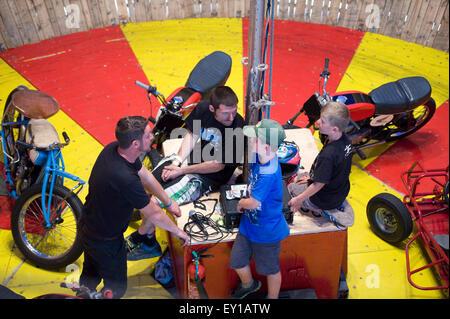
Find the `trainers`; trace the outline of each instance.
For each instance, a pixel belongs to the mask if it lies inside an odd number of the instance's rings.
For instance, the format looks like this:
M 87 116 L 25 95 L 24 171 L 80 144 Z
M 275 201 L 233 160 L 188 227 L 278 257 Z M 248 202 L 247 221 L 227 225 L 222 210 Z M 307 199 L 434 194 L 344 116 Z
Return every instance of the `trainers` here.
M 125 239 L 126 244 L 127 252 L 128 253 L 135 249 L 136 248 L 138 244 L 133 240 L 131 234 L 129 237 L 128 235 Z
M 149 246 L 144 243 L 140 243 L 135 246 L 132 250 L 127 253 L 127 260 L 130 261 L 135 261 L 143 259 L 153 258 L 158 257 L 162 255 L 162 251 L 160 246 L 158 242 L 156 240 L 154 246 Z
M 353 226 L 354 222 L 354 213 L 352 208 L 346 200 L 345 200 L 341 207 L 340 208 L 324 211 L 322 211 L 322 215 L 327 218 L 331 221 L 339 228 L 344 228 Z M 337 226 L 340 225 L 341 227 Z
M 242 299 L 246 297 L 248 295 L 259 290 L 261 286 L 261 282 L 258 280 L 253 280 L 252 285 L 248 288 L 244 288 L 242 287 L 242 283 L 239 283 L 238 287 L 232 291 L 231 295 L 231 298 L 236 299 Z

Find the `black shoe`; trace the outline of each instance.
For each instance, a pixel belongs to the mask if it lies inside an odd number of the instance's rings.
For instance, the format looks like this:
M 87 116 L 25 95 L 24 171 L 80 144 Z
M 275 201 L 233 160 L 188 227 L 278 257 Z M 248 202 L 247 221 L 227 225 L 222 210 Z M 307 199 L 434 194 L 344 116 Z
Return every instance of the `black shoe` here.
M 234 299 L 242 299 L 246 297 L 248 295 L 259 290 L 261 286 L 261 282 L 258 280 L 253 280 L 252 285 L 248 288 L 244 288 L 242 287 L 242 283 L 239 283 L 238 287 L 234 290 L 232 292 L 230 296 Z

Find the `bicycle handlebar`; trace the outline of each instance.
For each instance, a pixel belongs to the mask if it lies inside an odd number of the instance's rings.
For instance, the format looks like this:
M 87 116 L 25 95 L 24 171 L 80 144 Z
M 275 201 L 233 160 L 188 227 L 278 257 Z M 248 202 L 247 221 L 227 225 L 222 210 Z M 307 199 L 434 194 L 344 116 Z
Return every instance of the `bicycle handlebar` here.
M 28 143 L 18 140 L 15 143 L 26 148 L 35 150 L 40 151 L 46 151 L 59 148 L 62 148 L 68 145 L 70 141 L 70 140 L 66 132 L 63 132 L 62 134 L 65 141 L 65 143 L 60 143 L 54 142 L 56 143 L 51 144 L 47 147 L 38 147 Z
M 63 132 L 62 134 L 64 139 L 66 143 L 66 146 L 70 141 L 70 140 L 66 132 Z

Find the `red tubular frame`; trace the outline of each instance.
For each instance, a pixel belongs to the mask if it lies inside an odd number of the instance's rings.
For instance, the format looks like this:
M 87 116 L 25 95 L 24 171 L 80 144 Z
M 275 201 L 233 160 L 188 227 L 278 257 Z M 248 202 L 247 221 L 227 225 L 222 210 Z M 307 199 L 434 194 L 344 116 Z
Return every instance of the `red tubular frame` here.
M 432 235 L 429 229 L 424 222 L 424 211 L 435 211 L 441 209 L 448 214 L 448 208 L 443 200 L 439 198 L 443 195 L 435 192 L 417 193 L 417 185 L 425 179 L 430 179 L 441 186 L 439 182 L 436 181 L 435 177 L 445 177 L 444 185 L 449 179 L 449 168 L 443 169 L 438 169 L 426 170 L 418 163 L 414 163 L 407 172 L 403 173 L 401 177 L 408 194 L 404 196 L 403 202 L 409 211 L 418 231 L 408 242 L 405 247 L 406 255 L 407 275 L 409 283 L 416 288 L 424 290 L 449 289 L 449 279 L 448 275 L 449 267 L 449 259 L 445 252 Z M 409 249 L 410 245 L 420 237 L 432 261 L 428 264 L 422 267 L 412 270 L 410 266 Z M 411 278 L 412 274 L 437 265 L 438 272 L 444 284 L 440 286 L 425 287 L 415 284 Z M 419 166 L 420 170 L 414 170 L 415 166 Z

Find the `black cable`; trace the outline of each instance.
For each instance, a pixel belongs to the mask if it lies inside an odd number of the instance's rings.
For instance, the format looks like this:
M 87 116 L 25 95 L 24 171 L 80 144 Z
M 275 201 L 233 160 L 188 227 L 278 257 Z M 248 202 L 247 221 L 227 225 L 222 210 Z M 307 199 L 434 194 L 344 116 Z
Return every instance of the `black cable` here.
M 206 249 L 208 250 L 213 247 L 219 243 L 229 235 L 234 233 L 233 230 L 226 229 L 225 227 L 221 226 L 214 221 L 211 217 L 214 211 L 204 216 L 202 213 L 196 212 L 196 216 L 203 225 L 207 233 L 207 235 L 192 221 L 188 221 L 184 226 L 183 230 L 190 236 L 190 243 L 192 243 L 192 238 L 199 242 L 211 241 L 215 241 L 215 243 Z

